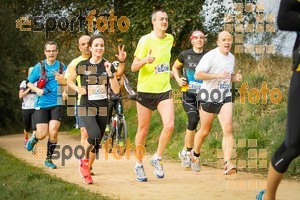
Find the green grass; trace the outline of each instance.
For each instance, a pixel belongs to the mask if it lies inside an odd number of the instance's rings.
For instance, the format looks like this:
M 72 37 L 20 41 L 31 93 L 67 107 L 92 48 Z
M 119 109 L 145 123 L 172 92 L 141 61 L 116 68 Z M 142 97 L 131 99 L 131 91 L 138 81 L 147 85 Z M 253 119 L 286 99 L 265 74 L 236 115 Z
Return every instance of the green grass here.
M 75 136 L 80 136 L 80 129 L 77 129 L 73 128 L 69 130 L 68 133 Z
M 0 149 L 0 158 L 1 156 L 0 165 L 0 200 L 11 199 L 41 199 L 39 200 L 48 199 L 64 199 L 77 200 L 88 199 L 108 199 L 107 197 L 103 197 L 99 194 L 95 194 L 88 191 L 76 185 L 66 182 L 59 178 L 44 173 L 41 169 L 33 167 L 28 164 L 24 162 L 19 160 L 11 155 Z

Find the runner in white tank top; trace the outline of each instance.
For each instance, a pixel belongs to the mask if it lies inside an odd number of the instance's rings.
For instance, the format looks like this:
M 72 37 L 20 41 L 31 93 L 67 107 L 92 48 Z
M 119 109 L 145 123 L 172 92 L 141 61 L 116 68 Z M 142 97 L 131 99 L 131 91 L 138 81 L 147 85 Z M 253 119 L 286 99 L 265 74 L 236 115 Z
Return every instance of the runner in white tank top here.
M 196 72 L 204 72 L 212 74 L 217 74 L 224 73 L 233 74 L 234 70 L 234 65 L 235 61 L 234 57 L 230 52 L 226 55 L 222 54 L 219 47 L 218 47 L 205 54 L 202 58 L 196 68 Z M 230 93 L 231 85 L 231 76 L 229 77 L 222 77 L 214 79 L 208 80 L 204 80 L 202 85 L 201 90 L 206 90 L 209 96 L 205 96 L 206 92 L 202 91 L 200 97 L 202 101 L 208 102 L 212 102 L 219 103 L 224 101 L 226 97 L 231 97 L 231 91 Z M 216 90 L 220 91 L 221 96 L 218 95 L 218 92 L 211 92 L 216 89 Z
M 232 123 L 233 105 L 231 99 L 230 87 L 232 82 L 242 81 L 241 70 L 234 74 L 234 58 L 230 51 L 233 41 L 232 36 L 228 31 L 219 32 L 217 43 L 218 47 L 205 54 L 199 63 L 196 69 L 195 78 L 197 80 L 204 80 L 200 91 L 206 91 L 209 96 L 202 98 L 201 107 L 199 111 L 200 113 L 200 124 L 201 122 L 200 130 L 195 134 L 194 143 L 194 149 L 191 153 L 191 159 L 192 161 L 191 166 L 194 171 L 198 172 L 201 170 L 200 157 L 200 150 L 205 138 L 209 135 L 213 122 L 215 114 L 218 114 L 218 118 L 221 125 L 223 134 L 222 147 L 224 155 L 224 175 L 229 175 L 237 172 L 236 166 L 230 161 L 234 147 L 234 142 L 232 130 Z M 198 96 L 202 96 L 200 93 Z

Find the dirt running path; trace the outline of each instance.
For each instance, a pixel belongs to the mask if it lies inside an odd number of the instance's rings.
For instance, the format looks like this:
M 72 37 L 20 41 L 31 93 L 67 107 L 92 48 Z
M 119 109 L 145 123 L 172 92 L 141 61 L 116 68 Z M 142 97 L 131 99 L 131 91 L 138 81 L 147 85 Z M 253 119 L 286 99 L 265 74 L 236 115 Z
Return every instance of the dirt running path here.
M 190 170 L 188 171 L 184 170 L 179 162 L 174 162 L 164 161 L 165 177 L 163 180 L 159 180 L 153 176 L 153 169 L 149 163 L 150 156 L 145 157 L 144 163 L 146 172 L 148 178 L 148 182 L 142 183 L 135 181 L 135 175 L 133 169 L 135 162 L 134 155 L 128 160 L 124 157 L 119 160 L 114 159 L 112 154 L 108 154 L 107 161 L 102 150 L 98 161 L 97 159 L 94 166 L 95 177 L 93 175 L 94 185 L 85 185 L 78 172 L 78 161 L 74 155 L 62 165 L 61 159 L 53 161 L 57 165 L 59 169 L 51 170 L 44 167 L 44 160 L 39 159 L 26 150 L 25 150 L 22 144 L 23 140 L 21 133 L 19 135 L 0 136 L 0 148 L 4 149 L 15 156 L 33 165 L 42 169 L 46 172 L 61 178 L 69 182 L 74 183 L 94 192 L 97 192 L 115 199 L 178 199 L 225 200 L 254 200 L 257 192 L 261 189 L 265 187 L 265 177 L 248 173 L 239 173 L 234 177 L 230 177 L 230 180 L 220 176 L 221 170 L 203 167 L 201 173 L 196 173 Z M 300 182 L 284 180 L 281 184 L 278 193 L 278 200 L 300 200 Z M 59 136 L 60 152 L 62 153 L 62 147 L 67 144 L 75 148 L 79 144 L 79 139 L 62 132 Z M 46 140 L 37 143 L 41 146 L 46 146 Z

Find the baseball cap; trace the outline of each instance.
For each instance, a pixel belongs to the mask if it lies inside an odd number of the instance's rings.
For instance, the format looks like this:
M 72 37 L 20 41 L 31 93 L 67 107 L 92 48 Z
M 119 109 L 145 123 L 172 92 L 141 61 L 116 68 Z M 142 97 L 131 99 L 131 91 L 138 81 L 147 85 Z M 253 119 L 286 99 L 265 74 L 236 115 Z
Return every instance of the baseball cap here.
M 190 37 L 190 40 L 194 39 L 199 36 L 207 37 L 206 36 L 202 31 L 201 31 L 197 30 L 193 32 Z

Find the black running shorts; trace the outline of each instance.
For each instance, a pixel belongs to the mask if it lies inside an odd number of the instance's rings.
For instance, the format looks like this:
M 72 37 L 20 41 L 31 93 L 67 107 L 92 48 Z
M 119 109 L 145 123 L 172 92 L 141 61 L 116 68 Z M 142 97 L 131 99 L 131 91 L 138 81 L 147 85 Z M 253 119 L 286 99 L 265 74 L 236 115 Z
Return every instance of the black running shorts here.
M 157 109 L 158 104 L 162 101 L 167 99 L 171 99 L 172 98 L 171 94 L 171 90 L 168 91 L 163 93 L 148 93 L 138 92 L 137 95 L 137 101 L 142 105 L 147 108 L 151 110 L 153 110 Z

